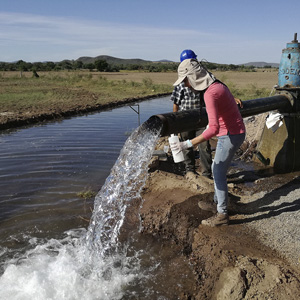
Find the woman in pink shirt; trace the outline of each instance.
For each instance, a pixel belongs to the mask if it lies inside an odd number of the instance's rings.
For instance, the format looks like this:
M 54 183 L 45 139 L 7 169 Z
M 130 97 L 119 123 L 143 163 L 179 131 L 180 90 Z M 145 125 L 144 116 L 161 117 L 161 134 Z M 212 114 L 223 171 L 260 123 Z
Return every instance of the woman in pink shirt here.
M 178 80 L 174 83 L 174 87 L 184 81 L 185 86 L 189 87 L 197 91 L 204 91 L 204 98 L 208 119 L 208 128 L 200 135 L 191 140 L 180 143 L 179 149 L 171 149 L 181 151 L 193 147 L 208 140 L 216 135 L 218 139 L 214 160 L 212 165 L 212 169 L 214 180 L 214 201 L 217 205 L 217 214 L 210 218 L 202 221 L 202 225 L 212 226 L 227 225 L 229 221 L 227 209 L 228 197 L 227 172 L 235 153 L 244 141 L 245 137 L 245 128 L 244 123 L 235 100 L 228 87 L 219 81 L 209 72 L 195 59 L 186 59 L 178 66 Z

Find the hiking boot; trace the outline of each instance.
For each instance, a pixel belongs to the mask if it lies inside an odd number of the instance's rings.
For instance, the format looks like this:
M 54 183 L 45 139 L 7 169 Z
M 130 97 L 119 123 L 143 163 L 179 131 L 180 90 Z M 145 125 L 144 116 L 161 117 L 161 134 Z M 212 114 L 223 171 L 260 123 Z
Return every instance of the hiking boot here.
M 211 201 L 210 202 L 204 201 L 200 201 L 199 200 L 198 205 L 201 210 L 208 211 L 210 211 L 214 213 L 217 213 L 217 204 L 215 202 Z
M 229 221 L 228 214 L 224 214 L 218 213 L 213 216 L 205 220 L 202 220 L 201 224 L 203 225 L 212 227 L 224 225 L 228 225 Z

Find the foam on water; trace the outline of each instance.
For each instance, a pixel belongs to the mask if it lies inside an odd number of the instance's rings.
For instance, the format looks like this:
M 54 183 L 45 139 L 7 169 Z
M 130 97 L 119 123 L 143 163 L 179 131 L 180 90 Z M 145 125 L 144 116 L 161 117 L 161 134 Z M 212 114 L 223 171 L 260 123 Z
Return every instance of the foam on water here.
M 88 230 L 81 229 L 65 232 L 66 236 L 60 240 L 52 239 L 47 241 L 31 238 L 28 242 L 32 247 L 24 253 L 16 255 L 11 259 L 7 259 L 1 267 L 3 271 L 0 281 L 1 292 L 0 299 L 40 300 L 47 299 L 121 299 L 128 284 L 133 281 L 144 276 L 140 267 L 140 253 L 136 252 L 132 255 L 127 255 L 125 246 L 120 243 L 118 239 L 120 230 L 124 221 L 125 214 L 128 203 L 134 199 L 140 198 L 140 194 L 147 177 L 147 170 L 160 130 L 149 130 L 148 125 L 144 123 L 128 138 L 110 174 L 101 190 L 96 197 L 92 219 Z M 2 259 L 7 253 L 9 249 L 0 249 Z
M 90 261 L 84 241 L 86 230 L 77 231 L 68 231 L 65 238 L 61 240 L 53 239 L 41 244 L 37 238 L 30 242 L 36 244 L 32 250 L 27 251 L 23 256 L 12 259 L 6 262 L 5 271 L 0 280 L 1 291 L 0 295 L 0 299 L 36 300 L 51 299 L 121 299 L 123 292 L 123 288 L 140 275 L 139 268 L 139 261 L 138 257 L 130 258 L 120 255 L 111 256 L 104 259 L 100 256 L 96 256 Z M 122 264 L 117 267 L 115 261 L 122 261 Z

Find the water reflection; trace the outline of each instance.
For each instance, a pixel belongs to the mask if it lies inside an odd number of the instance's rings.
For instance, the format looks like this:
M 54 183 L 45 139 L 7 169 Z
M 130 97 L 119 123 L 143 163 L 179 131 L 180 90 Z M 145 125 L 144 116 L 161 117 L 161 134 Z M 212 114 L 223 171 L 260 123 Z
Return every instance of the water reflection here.
M 138 239 L 131 239 L 131 244 L 112 255 L 102 256 L 103 243 L 94 251 L 89 251 L 85 244 L 87 235 L 77 215 L 84 213 L 82 199 L 78 199 L 77 192 L 88 186 L 99 190 L 108 174 L 127 138 L 126 133 L 134 128 L 132 114 L 125 118 L 124 107 L 122 115 L 119 109 L 115 112 L 104 113 L 66 120 L 60 123 L 45 124 L 1 135 L 1 181 L 0 186 L 3 191 L 0 199 L 1 209 L 0 283 L 2 299 L 128 299 L 132 297 L 142 299 L 173 299 L 179 295 L 173 284 L 179 289 L 191 290 L 193 285 L 192 274 L 187 261 L 177 262 L 178 250 L 163 246 L 161 242 L 145 236 Z M 138 177 L 136 189 L 138 192 L 146 178 L 145 165 L 150 158 L 158 133 L 148 135 L 144 133 L 139 142 L 139 135 L 135 135 L 123 148 L 117 168 L 112 170 L 117 180 L 111 189 L 119 186 L 121 191 L 112 201 L 113 205 L 117 202 L 125 207 L 129 197 L 121 197 L 131 193 L 130 185 Z M 103 217 L 111 216 L 112 222 L 119 222 L 121 214 L 114 215 L 107 211 L 103 216 L 99 210 L 94 218 L 95 223 L 91 227 L 91 239 L 94 243 L 102 228 L 98 226 Z M 169 102 L 165 100 L 150 101 L 156 111 L 150 110 L 142 117 L 146 119 L 153 114 L 163 111 L 161 105 L 169 107 Z M 101 202 L 108 199 L 99 196 L 96 208 L 104 208 Z M 136 165 L 141 172 L 132 172 L 129 165 Z M 118 234 L 118 225 L 109 233 Z M 135 156 L 135 147 L 140 153 Z M 175 257 L 174 261 L 169 262 L 171 257 Z M 175 281 L 170 283 L 171 276 Z M 111 237 L 107 234 L 109 243 Z M 142 159 L 144 151 L 146 157 Z M 178 269 L 182 270 L 176 274 Z
M 138 115 L 128 107 L 122 107 L 113 110 L 76 117 L 57 122 L 51 122 L 27 128 L 10 131 L 2 132 L 0 136 L 0 219 L 1 223 L 0 232 L 1 244 L 5 246 L 12 235 L 34 232 L 40 232 L 40 236 L 56 237 L 65 230 L 80 227 L 88 224 L 82 219 L 90 217 L 94 199 L 83 200 L 77 194 L 86 190 L 98 191 L 104 183 L 124 144 L 130 132 L 138 127 Z M 146 121 L 152 114 L 171 111 L 171 103 L 168 97 L 140 102 L 140 123 Z M 15 243 L 16 248 L 19 243 Z

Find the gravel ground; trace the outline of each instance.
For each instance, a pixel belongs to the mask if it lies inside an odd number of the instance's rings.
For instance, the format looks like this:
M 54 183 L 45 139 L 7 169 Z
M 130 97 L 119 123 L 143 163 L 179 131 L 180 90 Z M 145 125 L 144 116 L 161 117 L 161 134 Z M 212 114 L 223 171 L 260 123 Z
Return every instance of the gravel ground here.
M 245 196 L 241 198 L 241 203 L 245 204 L 246 210 L 248 212 L 235 216 L 235 219 L 239 220 L 251 228 L 256 230 L 258 233 L 258 239 L 267 245 L 276 250 L 294 266 L 300 267 L 300 232 L 299 228 L 300 220 L 300 175 L 295 173 L 294 179 L 290 182 L 270 192 L 260 192 L 250 196 Z
M 254 184 L 253 192 L 249 189 L 248 195 L 242 196 L 239 203 L 245 204 L 241 214 L 233 217 L 258 232 L 258 239 L 265 244 L 275 249 L 294 266 L 300 267 L 300 232 L 299 228 L 300 220 L 300 171 L 294 173 L 279 175 L 258 179 Z M 267 114 L 263 114 L 246 119 L 245 122 L 247 129 L 247 134 L 246 138 L 250 142 L 259 138 L 263 128 Z

